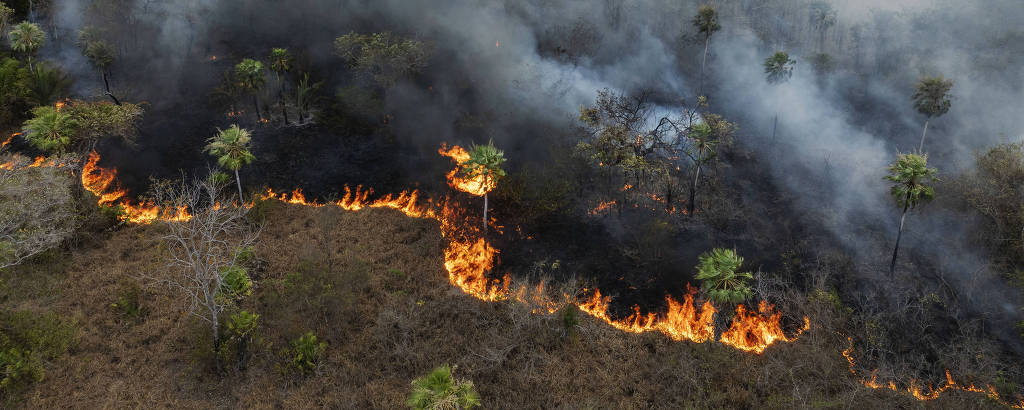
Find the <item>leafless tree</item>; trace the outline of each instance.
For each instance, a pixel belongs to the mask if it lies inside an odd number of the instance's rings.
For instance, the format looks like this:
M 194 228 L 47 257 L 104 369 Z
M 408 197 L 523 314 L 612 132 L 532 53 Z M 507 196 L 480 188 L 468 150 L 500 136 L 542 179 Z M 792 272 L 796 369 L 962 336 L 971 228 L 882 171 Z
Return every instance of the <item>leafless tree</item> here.
M 18 157 L 0 158 L 0 270 L 19 264 L 31 257 L 58 246 L 73 234 L 78 225 L 74 195 L 74 180 L 71 176 L 69 163 L 60 159 L 31 166 L 28 158 Z
M 188 312 L 210 325 L 212 333 L 216 365 L 220 372 L 219 350 L 221 343 L 219 330 L 221 314 L 231 302 L 231 298 L 226 292 L 223 273 L 234 269 L 239 262 L 239 251 L 257 241 L 262 226 L 252 227 L 245 218 L 248 208 L 229 205 L 231 198 L 224 196 L 225 183 L 208 178 L 178 184 L 154 183 L 153 196 L 166 215 L 174 214 L 178 209 L 187 209 L 192 217 L 186 221 L 163 220 L 168 233 L 161 238 L 166 248 L 166 269 L 145 275 L 154 284 L 164 285 L 179 292 L 187 306 Z

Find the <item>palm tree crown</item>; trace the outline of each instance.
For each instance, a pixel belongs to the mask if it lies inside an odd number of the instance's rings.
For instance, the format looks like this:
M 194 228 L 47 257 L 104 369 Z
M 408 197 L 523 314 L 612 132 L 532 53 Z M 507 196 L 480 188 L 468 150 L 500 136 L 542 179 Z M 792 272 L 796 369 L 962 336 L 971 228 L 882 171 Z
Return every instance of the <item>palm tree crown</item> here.
M 481 175 L 485 176 L 490 184 L 496 182 L 497 179 L 506 175 L 505 171 L 502 168 L 502 164 L 506 161 L 503 151 L 497 148 L 493 145 L 493 141 L 489 141 L 487 145 L 480 145 L 474 144 L 469 151 L 470 159 L 462 164 L 462 173 L 471 178 Z
M 749 272 L 737 272 L 742 264 L 744 259 L 733 250 L 716 248 L 709 252 L 706 252 L 699 256 L 696 279 L 702 282 L 702 289 L 710 299 L 722 303 L 739 303 L 748 298 L 752 295 L 752 290 L 747 282 L 753 278 Z
M 465 380 L 455 380 L 452 376 L 452 368 L 447 365 L 443 365 L 433 370 L 426 375 L 416 379 L 412 383 L 413 389 L 407 402 L 408 406 L 414 409 L 469 409 L 481 405 L 480 398 L 471 381 Z
M 939 180 L 934 176 L 938 171 L 934 168 L 927 168 L 927 155 L 911 154 L 901 154 L 896 162 L 890 165 L 889 170 L 890 174 L 884 178 L 895 183 L 890 190 L 892 196 L 899 206 L 914 209 L 919 203 L 929 201 L 934 198 L 934 189 L 927 184 Z
M 270 66 L 271 70 L 278 74 L 290 71 L 291 69 L 292 58 L 289 54 L 287 49 L 283 48 L 273 48 L 270 55 Z
M 205 150 L 218 158 L 218 164 L 224 168 L 229 170 L 236 171 L 244 165 L 251 163 L 255 158 L 248 148 L 251 138 L 249 131 L 238 127 L 237 125 L 233 125 L 225 130 L 219 130 L 217 135 L 209 139 Z
M 239 78 L 245 83 L 247 87 L 254 90 L 261 88 L 265 81 L 263 72 L 265 68 L 261 62 L 246 58 L 236 65 L 236 72 Z
M 63 152 L 71 143 L 78 124 L 77 120 L 69 114 L 58 111 L 54 106 L 42 106 L 33 110 L 34 117 L 25 122 L 23 131 L 25 139 L 31 144 L 41 150 Z
M 18 24 L 10 31 L 9 36 L 10 46 L 14 51 L 29 54 L 35 53 L 45 42 L 45 34 L 36 24 L 25 21 Z
M 916 90 L 912 97 L 914 101 L 914 107 L 921 113 L 930 118 L 940 116 L 948 112 L 951 106 L 951 99 L 948 93 L 951 89 L 954 81 L 945 79 L 940 75 L 936 77 L 927 76 L 920 79 L 916 86 Z
M 792 76 L 793 66 L 796 61 L 790 58 L 787 52 L 779 51 L 766 59 L 764 63 L 764 71 L 767 76 L 767 81 L 771 84 L 778 84 L 786 81 Z
M 692 23 L 697 29 L 707 37 L 709 37 L 716 31 L 718 31 L 721 27 L 717 20 L 717 12 L 712 6 L 704 5 L 698 9 L 697 15 L 693 18 Z

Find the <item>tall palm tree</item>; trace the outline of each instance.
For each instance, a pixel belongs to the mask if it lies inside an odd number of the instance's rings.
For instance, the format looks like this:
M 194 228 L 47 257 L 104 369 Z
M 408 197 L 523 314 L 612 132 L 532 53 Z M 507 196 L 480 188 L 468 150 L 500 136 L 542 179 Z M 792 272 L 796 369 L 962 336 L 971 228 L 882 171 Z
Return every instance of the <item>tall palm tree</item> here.
M 112 64 L 114 59 L 114 52 L 112 47 L 106 42 L 102 40 L 95 40 L 84 43 L 83 54 L 96 69 L 100 72 L 105 88 L 105 94 L 113 100 L 116 105 L 121 105 L 120 101 L 114 96 L 110 90 L 108 76 L 109 72 L 109 68 Z
M 479 176 L 484 176 L 484 186 L 486 190 L 484 194 L 483 228 L 485 235 L 487 231 L 488 191 L 496 185 L 498 179 L 506 175 L 505 171 L 502 168 L 502 164 L 506 161 L 503 151 L 498 149 L 493 145 L 493 141 L 489 141 L 487 145 L 481 145 L 473 144 L 469 152 L 470 159 L 460 164 L 462 166 L 461 173 L 470 178 L 475 178 Z
M 236 73 L 238 77 L 249 90 L 252 94 L 257 117 L 257 124 L 263 118 L 259 109 L 259 103 L 258 92 L 265 83 L 264 68 L 262 62 L 246 58 L 236 65 Z
M 788 53 L 782 51 L 778 51 L 766 59 L 763 65 L 766 79 L 769 84 L 780 84 L 786 82 L 791 78 L 795 61 L 789 57 Z M 774 142 L 777 128 L 778 111 L 777 110 L 773 121 L 772 142 Z
M 78 126 L 78 122 L 74 117 L 51 106 L 40 106 L 33 110 L 34 117 L 24 122 L 23 134 L 25 139 L 32 145 L 41 150 L 52 152 L 63 153 L 71 143 Z
M 218 134 L 208 140 L 208 144 L 204 150 L 212 155 L 217 157 L 218 164 L 224 168 L 233 171 L 235 175 L 239 193 L 239 202 L 244 201 L 243 197 L 239 174 L 238 170 L 243 166 L 252 162 L 256 158 L 249 150 L 249 144 L 252 136 L 248 130 L 240 128 L 236 124 L 225 130 L 218 129 Z
M 935 77 L 927 76 L 921 78 L 916 85 L 916 89 L 913 95 L 914 104 L 914 108 L 926 116 L 926 120 L 919 149 L 923 153 L 923 146 L 930 118 L 941 116 L 948 112 L 951 107 L 951 97 L 949 93 L 953 85 L 953 81 L 945 79 L 940 75 Z
M 280 84 L 279 95 L 279 103 L 281 107 L 285 125 L 289 123 L 284 97 L 285 93 L 285 83 L 282 78 L 282 75 L 290 71 L 292 67 L 292 58 L 289 54 L 287 49 L 283 48 L 273 48 L 270 55 L 270 65 L 271 69 L 275 74 L 275 80 Z
M 737 272 L 744 261 L 734 250 L 719 248 L 715 248 L 700 255 L 695 278 L 700 281 L 702 290 L 710 299 L 720 303 L 727 303 L 738 304 L 751 297 L 753 291 L 748 283 L 754 278 L 750 272 Z
M 695 211 L 695 195 L 702 165 L 716 156 L 715 148 L 718 142 L 710 125 L 706 122 L 702 122 L 692 126 L 686 136 L 692 142 L 686 152 L 687 156 L 694 162 L 694 177 L 690 186 L 689 199 L 687 206 L 687 214 L 692 217 Z
M 416 379 L 412 383 L 413 388 L 406 405 L 416 410 L 451 409 L 470 409 L 481 405 L 480 398 L 472 382 L 468 380 L 457 380 L 452 377 L 452 368 L 445 364 L 436 368 L 426 375 Z
M 811 4 L 810 17 L 810 22 L 814 30 L 818 32 L 819 36 L 818 42 L 819 44 L 819 53 L 824 55 L 824 43 L 825 35 L 828 29 L 836 24 L 836 12 L 829 3 L 819 0 Z
M 934 176 L 938 171 L 934 168 L 927 168 L 927 154 L 900 154 L 896 162 L 889 165 L 889 174 L 884 178 L 894 183 L 890 190 L 891 195 L 898 205 L 903 207 L 896 244 L 894 250 L 890 267 L 890 276 L 894 273 L 897 256 L 907 211 L 916 207 L 919 203 L 929 201 L 934 198 L 934 190 L 929 184 L 938 179 Z
M 8 34 L 11 48 L 16 52 L 24 54 L 27 59 L 30 71 L 33 71 L 32 58 L 38 50 L 45 42 L 45 33 L 41 30 L 37 24 L 24 21 L 15 26 Z
M 11 18 L 14 14 L 14 9 L 11 8 L 0 2 L 0 37 L 6 32 L 8 27 L 10 23 Z
M 705 36 L 705 45 L 700 74 L 700 78 L 699 95 L 703 95 L 704 75 L 705 68 L 710 39 L 713 33 L 722 28 L 717 19 L 717 13 L 714 7 L 707 5 L 702 5 L 692 20 L 692 24 L 701 33 Z

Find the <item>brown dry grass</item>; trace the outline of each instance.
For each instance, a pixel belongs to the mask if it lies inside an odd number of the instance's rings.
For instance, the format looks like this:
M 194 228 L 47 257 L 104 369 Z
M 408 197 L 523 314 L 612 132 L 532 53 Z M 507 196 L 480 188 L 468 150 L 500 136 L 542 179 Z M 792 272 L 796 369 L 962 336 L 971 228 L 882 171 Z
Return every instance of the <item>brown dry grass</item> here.
M 850 408 L 983 407 L 991 404 L 976 396 L 952 393 L 935 402 L 921 403 L 901 395 L 864 389 L 851 378 L 840 354 L 844 340 L 832 331 L 827 311 L 810 311 L 817 326 L 795 343 L 772 347 L 763 355 L 744 354 L 722 345 L 673 342 L 658 334 L 627 335 L 588 317 L 582 317 L 575 339 L 564 337 L 558 315 L 533 315 L 526 306 L 513 303 L 486 303 L 464 295 L 448 284 L 442 264 L 443 237 L 433 221 L 409 219 L 395 211 L 371 209 L 351 214 L 331 209 L 312 209 L 272 203 L 257 251 L 262 268 L 252 274 L 259 287 L 243 306 L 263 317 L 248 369 L 217 376 L 211 369 L 205 328 L 184 313 L 173 293 L 163 288 L 144 288 L 142 304 L 149 312 L 139 320 L 125 319 L 112 305 L 122 288 L 136 280 L 138 273 L 161 269 L 158 226 L 131 227 L 85 240 L 73 251 L 17 269 L 5 278 L 5 308 L 55 311 L 78 322 L 80 343 L 58 362 L 47 364 L 47 378 L 19 396 L 17 405 L 35 408 L 402 408 L 412 379 L 443 363 L 458 365 L 456 375 L 474 380 L 487 408 Z M 306 378 L 287 371 L 279 354 L 293 338 L 310 329 L 329 344 L 325 364 Z

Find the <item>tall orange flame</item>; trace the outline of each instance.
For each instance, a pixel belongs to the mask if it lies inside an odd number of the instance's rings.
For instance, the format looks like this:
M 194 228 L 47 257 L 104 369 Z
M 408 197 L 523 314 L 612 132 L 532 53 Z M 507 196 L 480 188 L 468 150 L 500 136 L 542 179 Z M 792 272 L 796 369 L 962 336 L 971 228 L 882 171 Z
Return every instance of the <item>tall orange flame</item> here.
M 444 143 L 438 151 L 442 155 L 448 157 L 455 161 L 458 166 L 446 175 L 448 183 L 454 189 L 477 196 L 482 196 L 496 187 L 496 181 L 488 181 L 482 174 L 472 178 L 469 178 L 461 174 L 461 165 L 470 159 L 470 154 L 464 149 L 458 145 L 452 146 L 449 150 Z
M 143 224 L 150 223 L 157 219 L 171 221 L 186 221 L 192 218 L 190 213 L 183 207 L 171 210 L 163 210 L 152 202 L 138 203 L 124 197 L 126 192 L 116 184 L 116 169 L 105 169 L 97 165 L 100 158 L 98 153 L 92 151 L 82 169 L 81 182 L 84 188 L 98 197 L 98 204 L 102 206 L 119 206 L 123 211 L 122 219 L 128 223 Z
M 984 394 L 991 399 L 1005 406 L 1012 408 L 1024 409 L 1024 399 L 1014 403 L 1004 400 L 992 385 L 988 385 L 984 388 L 978 387 L 974 384 L 966 385 L 955 382 L 948 369 L 945 370 L 945 384 L 935 388 L 933 384 L 929 383 L 926 390 L 917 379 L 911 379 L 906 388 L 900 388 L 895 381 L 891 380 L 884 384 L 878 382 L 877 369 L 872 371 L 870 379 L 861 378 L 857 380 L 864 386 L 873 389 L 887 389 L 898 392 L 906 392 L 918 400 L 927 401 L 938 399 L 945 391 L 957 390 Z M 849 370 L 852 375 L 857 376 L 856 365 L 852 353 L 854 346 L 851 338 L 848 338 L 849 347 L 841 352 L 848 362 Z

